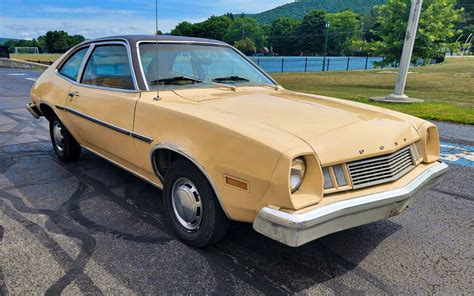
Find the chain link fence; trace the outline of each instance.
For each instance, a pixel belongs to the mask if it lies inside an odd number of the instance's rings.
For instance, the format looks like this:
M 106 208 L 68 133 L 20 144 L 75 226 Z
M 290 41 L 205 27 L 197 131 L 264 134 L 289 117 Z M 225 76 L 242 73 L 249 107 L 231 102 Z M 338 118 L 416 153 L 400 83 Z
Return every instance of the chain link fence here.
M 252 59 L 264 70 L 269 73 L 304 72 L 313 72 L 336 71 L 367 70 L 372 69 L 395 68 L 395 65 L 391 65 L 383 67 L 377 66 L 377 63 L 382 61 L 383 57 L 357 57 L 353 56 L 327 57 L 263 57 L 253 56 Z M 425 61 L 420 59 L 413 64 L 413 66 L 418 66 L 437 63 L 433 60 Z

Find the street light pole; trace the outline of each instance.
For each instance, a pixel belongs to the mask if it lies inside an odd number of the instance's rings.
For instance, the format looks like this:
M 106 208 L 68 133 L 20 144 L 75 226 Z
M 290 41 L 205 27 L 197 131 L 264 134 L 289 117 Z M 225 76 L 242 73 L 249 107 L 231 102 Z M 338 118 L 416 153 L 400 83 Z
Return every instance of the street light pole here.
M 324 51 L 323 68 L 323 72 L 325 67 L 326 62 L 327 52 L 328 43 L 328 39 L 330 24 L 329 22 L 326 22 L 325 27 L 325 40 Z
M 325 34 L 325 42 L 324 55 L 326 58 L 327 52 L 328 43 L 328 39 L 330 24 L 328 21 L 325 26 L 326 27 Z
M 422 0 L 412 0 L 410 15 L 408 23 L 402 55 L 400 62 L 400 67 L 394 91 L 392 94 L 387 97 L 377 98 L 371 98 L 371 100 L 386 102 L 401 103 L 415 103 L 424 102 L 423 100 L 419 99 L 410 98 L 404 93 L 409 69 L 413 51 L 420 16 L 422 7 Z

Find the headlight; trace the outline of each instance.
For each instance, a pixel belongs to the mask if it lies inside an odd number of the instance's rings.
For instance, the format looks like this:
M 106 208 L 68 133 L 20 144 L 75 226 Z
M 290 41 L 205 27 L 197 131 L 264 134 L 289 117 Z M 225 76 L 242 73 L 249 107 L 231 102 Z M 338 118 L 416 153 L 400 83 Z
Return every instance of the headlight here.
M 291 168 L 290 181 L 291 192 L 293 193 L 297 191 L 301 185 L 303 181 L 305 173 L 306 165 L 304 159 L 300 157 L 293 160 Z

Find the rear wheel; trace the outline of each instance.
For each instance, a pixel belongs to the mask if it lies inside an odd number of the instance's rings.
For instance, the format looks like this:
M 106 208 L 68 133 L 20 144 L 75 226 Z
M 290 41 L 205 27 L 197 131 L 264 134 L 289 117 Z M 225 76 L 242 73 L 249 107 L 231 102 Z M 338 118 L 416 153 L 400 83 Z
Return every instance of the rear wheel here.
M 175 233 L 185 243 L 195 247 L 205 247 L 214 244 L 224 237 L 228 228 L 229 222 L 219 203 L 212 187 L 204 175 L 193 164 L 186 160 L 178 160 L 171 165 L 168 170 L 165 178 L 164 187 L 164 203 L 168 218 Z
M 59 119 L 55 116 L 50 119 L 50 134 L 53 147 L 56 154 L 59 159 L 64 162 L 72 162 L 76 161 L 79 157 L 81 152 L 81 147 L 77 142 L 67 130 Z

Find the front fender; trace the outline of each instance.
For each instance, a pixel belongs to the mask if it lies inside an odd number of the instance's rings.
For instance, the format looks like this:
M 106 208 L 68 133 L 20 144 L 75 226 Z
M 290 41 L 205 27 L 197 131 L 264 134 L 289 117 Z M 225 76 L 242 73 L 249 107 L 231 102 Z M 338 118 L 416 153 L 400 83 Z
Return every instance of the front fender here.
M 209 179 L 221 201 L 223 208 L 231 219 L 240 221 L 251 222 L 255 219 L 256 213 L 261 209 L 263 197 L 269 186 L 276 166 L 280 159 L 283 152 L 290 148 L 304 144 L 301 140 L 284 132 L 266 127 L 259 126 L 229 114 L 222 114 L 192 103 L 180 101 L 171 94 L 160 93 L 161 101 L 157 102 L 143 95 L 137 106 L 136 113 L 135 132 L 144 135 L 151 136 L 154 140 L 147 157 L 150 164 L 152 163 L 151 152 L 160 147 L 167 147 L 193 161 Z M 249 185 L 245 190 L 229 183 L 227 177 L 244 182 Z

